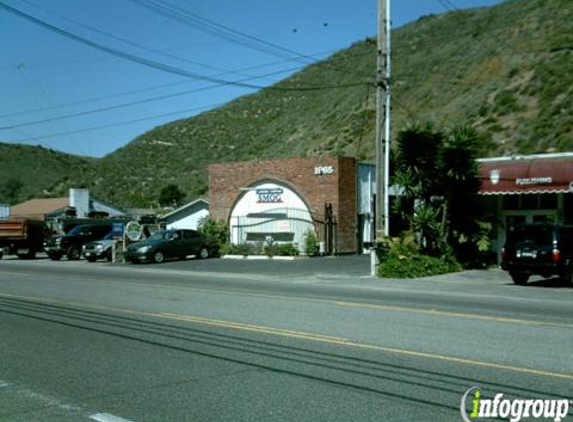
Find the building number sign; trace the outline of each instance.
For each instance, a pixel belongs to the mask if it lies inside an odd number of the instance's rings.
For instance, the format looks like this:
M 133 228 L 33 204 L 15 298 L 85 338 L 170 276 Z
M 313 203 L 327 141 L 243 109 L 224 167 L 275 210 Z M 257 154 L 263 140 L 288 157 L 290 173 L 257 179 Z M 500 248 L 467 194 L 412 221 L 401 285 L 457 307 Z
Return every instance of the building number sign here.
M 283 189 L 281 188 L 262 188 L 260 189 L 256 189 L 256 193 L 258 197 L 258 203 L 283 203 L 282 199 Z
M 318 176 L 325 175 L 329 175 L 334 173 L 334 169 L 333 166 L 318 166 L 320 167 L 315 167 L 314 172 L 315 175 Z

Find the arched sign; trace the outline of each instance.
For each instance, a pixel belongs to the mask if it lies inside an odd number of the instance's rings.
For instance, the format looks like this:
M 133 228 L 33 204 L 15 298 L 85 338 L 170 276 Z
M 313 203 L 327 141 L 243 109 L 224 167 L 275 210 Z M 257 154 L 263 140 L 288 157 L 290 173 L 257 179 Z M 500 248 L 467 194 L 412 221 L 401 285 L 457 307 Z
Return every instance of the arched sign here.
M 314 229 L 314 225 L 310 211 L 302 197 L 291 188 L 285 185 L 268 181 L 244 189 L 245 192 L 232 209 L 230 218 L 231 240 L 233 244 L 240 244 L 248 242 L 261 242 L 271 238 L 278 242 L 296 244 L 300 250 L 304 250 L 304 239 L 307 232 Z

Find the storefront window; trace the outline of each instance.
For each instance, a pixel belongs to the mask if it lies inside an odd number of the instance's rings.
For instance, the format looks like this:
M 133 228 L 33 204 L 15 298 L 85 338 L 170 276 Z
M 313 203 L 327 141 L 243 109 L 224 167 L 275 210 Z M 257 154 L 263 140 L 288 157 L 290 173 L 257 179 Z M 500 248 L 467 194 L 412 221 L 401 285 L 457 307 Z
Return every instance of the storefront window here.
M 558 208 L 558 195 L 554 194 L 524 194 L 522 195 L 508 195 L 503 197 L 503 209 L 506 210 L 554 210 Z
M 533 210 L 538 209 L 539 204 L 538 203 L 538 195 L 533 194 L 529 194 L 527 195 L 523 195 L 521 198 L 521 204 L 520 209 L 525 210 Z
M 558 205 L 558 196 L 555 194 L 541 194 L 543 195 L 539 195 L 540 199 L 540 209 L 557 209 Z
M 573 193 L 566 193 L 568 194 L 563 194 L 563 198 L 564 212 L 563 216 L 565 225 L 566 224 L 573 224 Z
M 503 209 L 506 210 L 518 210 L 519 208 L 519 196 L 515 195 L 508 195 L 503 197 Z
M 538 224 L 536 223 L 541 223 L 554 224 L 555 222 L 555 215 L 535 215 L 537 216 L 533 216 L 533 223 Z

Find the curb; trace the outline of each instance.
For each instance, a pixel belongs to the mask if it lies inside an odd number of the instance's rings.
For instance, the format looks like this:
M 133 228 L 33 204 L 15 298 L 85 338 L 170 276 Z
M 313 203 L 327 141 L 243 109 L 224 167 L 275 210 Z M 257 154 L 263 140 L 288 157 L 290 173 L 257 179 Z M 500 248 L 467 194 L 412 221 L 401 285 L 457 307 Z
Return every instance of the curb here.
M 272 260 L 289 261 L 293 261 L 301 258 L 290 256 L 275 256 L 243 255 L 223 255 L 220 259 L 243 260 Z

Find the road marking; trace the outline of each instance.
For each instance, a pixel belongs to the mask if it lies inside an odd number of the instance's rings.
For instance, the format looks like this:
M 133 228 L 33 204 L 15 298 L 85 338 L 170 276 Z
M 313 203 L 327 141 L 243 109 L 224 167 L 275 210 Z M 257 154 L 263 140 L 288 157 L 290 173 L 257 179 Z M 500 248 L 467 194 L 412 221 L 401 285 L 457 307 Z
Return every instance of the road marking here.
M 249 297 L 254 297 L 287 300 L 302 300 L 308 302 L 330 304 L 338 306 L 343 306 L 377 310 L 391 312 L 397 312 L 418 314 L 449 318 L 459 318 L 482 321 L 514 324 L 530 326 L 544 326 L 564 328 L 573 328 L 573 324 L 569 323 L 556 322 L 493 316 L 448 311 L 444 311 L 437 309 L 430 309 L 402 306 L 381 305 L 357 302 L 353 302 L 341 301 L 334 297 L 312 298 L 301 296 L 275 295 L 260 293 L 253 293 L 230 289 L 223 290 L 193 287 L 160 283 L 144 284 L 133 282 L 125 282 L 112 280 L 90 279 L 84 279 L 84 281 L 76 281 L 82 283 L 92 283 L 86 280 L 91 280 L 96 281 L 100 284 L 105 283 L 152 288 L 167 288 L 175 290 L 191 291 Z
M 497 369 L 526 374 L 573 380 L 573 374 L 561 373 L 530 368 L 467 359 L 444 355 L 417 351 L 356 342 L 338 337 L 328 336 L 304 332 L 228 321 L 216 320 L 202 317 L 164 313 L 151 313 L 76 302 L 62 302 L 54 299 L 20 296 L 0 293 L 0 297 L 10 297 L 40 302 L 53 303 L 68 306 L 81 307 L 142 316 L 190 322 L 199 324 L 219 326 L 225 328 L 247 331 L 255 331 L 273 335 L 284 336 L 356 348 L 372 350 L 401 355 L 450 362 L 493 369 Z
M 99 413 L 89 416 L 90 420 L 91 419 L 98 422 L 134 422 L 111 414 L 105 413 Z
M 332 303 L 341 306 L 355 307 L 375 309 L 386 311 L 412 313 L 451 318 L 459 318 L 498 322 L 532 326 L 549 326 L 565 328 L 573 328 L 573 324 L 554 322 L 549 321 L 527 320 L 515 318 L 490 316 L 474 314 L 453 312 L 449 311 L 444 311 L 436 309 L 428 309 L 404 307 L 398 306 L 380 305 L 360 303 L 339 301 L 332 301 Z
M 42 405 L 57 408 L 63 410 L 67 412 L 81 412 L 82 408 L 77 406 L 66 403 L 55 397 L 46 395 L 42 393 L 39 393 L 28 388 L 20 385 L 10 384 L 0 380 L 0 388 L 9 388 L 9 391 L 19 396 L 42 403 Z
M 315 334 L 293 330 L 283 329 L 235 322 L 216 320 L 207 318 L 192 316 L 166 313 L 154 314 L 154 315 L 163 318 L 197 323 L 202 324 L 218 326 L 226 328 L 230 328 L 247 331 L 252 331 L 270 334 L 315 340 L 334 341 L 347 341 L 346 339 L 338 337 Z

